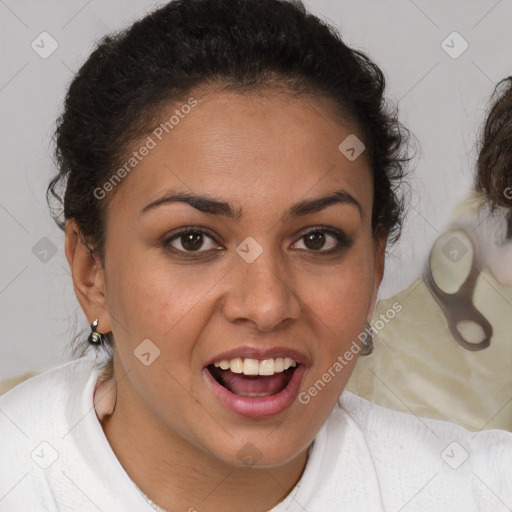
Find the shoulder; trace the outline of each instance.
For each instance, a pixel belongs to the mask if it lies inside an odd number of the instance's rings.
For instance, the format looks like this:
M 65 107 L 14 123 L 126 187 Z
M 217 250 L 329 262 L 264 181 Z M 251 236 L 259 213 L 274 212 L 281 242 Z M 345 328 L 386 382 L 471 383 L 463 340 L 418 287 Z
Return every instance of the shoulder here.
M 0 398 L 0 498 L 0 509 L 21 512 L 48 510 L 74 510 L 83 512 L 101 509 L 115 511 L 132 509 L 143 510 L 145 504 L 113 452 L 98 420 L 94 405 L 94 393 L 98 377 L 102 371 L 100 358 L 96 360 L 88 357 L 79 359 L 50 370 L 19 385 Z
M 338 415 L 345 417 L 362 435 L 378 479 L 384 501 L 400 507 L 404 505 L 396 489 L 405 489 L 411 496 L 423 489 L 414 500 L 418 510 L 427 510 L 447 504 L 454 510 L 499 510 L 503 502 L 512 502 L 512 433 L 500 430 L 483 430 L 479 432 L 471 432 L 460 426 L 448 422 L 420 417 L 416 415 L 390 410 L 372 403 L 345 390 L 339 401 Z
M 71 361 L 32 377 L 11 389 L 4 394 L 0 396 L 0 407 L 4 412 L 9 411 L 15 412 L 23 415 L 23 412 L 35 412 L 33 408 L 37 409 L 46 408 L 52 404 L 60 406 L 62 398 L 82 389 L 92 374 L 97 372 L 97 364 L 93 359 L 85 357 Z
M 394 439 L 411 442 L 418 441 L 421 447 L 430 446 L 429 440 L 435 440 L 434 444 L 438 445 L 446 440 L 455 441 L 462 441 L 469 446 L 475 447 L 482 445 L 492 448 L 495 444 L 507 447 L 512 447 L 512 433 L 502 430 L 496 429 L 473 432 L 468 430 L 463 427 L 450 422 L 422 417 L 415 414 L 396 411 L 380 406 L 345 390 L 340 398 L 339 403 L 342 410 L 346 412 L 350 417 L 366 435 L 367 439 L 371 442 L 374 437 L 376 441 L 381 441 L 381 433 L 385 433 L 387 439 Z
M 81 400 L 87 387 L 93 387 L 97 376 L 100 371 L 95 361 L 90 358 L 81 358 L 64 364 L 29 379 L 15 387 L 0 397 L 0 430 L 2 430 L 2 441 L 0 445 L 0 451 L 3 455 L 7 451 L 16 449 L 18 443 L 24 443 L 29 439 L 37 439 L 46 432 L 53 432 L 65 427 L 79 412 L 82 405 Z

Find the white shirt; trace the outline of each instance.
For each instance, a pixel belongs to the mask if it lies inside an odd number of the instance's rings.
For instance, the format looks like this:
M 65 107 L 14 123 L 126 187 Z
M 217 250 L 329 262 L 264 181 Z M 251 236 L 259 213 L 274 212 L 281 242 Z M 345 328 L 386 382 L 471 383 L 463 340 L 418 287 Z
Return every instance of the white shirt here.
M 446 422 L 425 419 L 385 409 L 345 391 L 312 445 L 306 467 L 298 486 L 271 512 L 389 511 L 462 512 L 498 512 L 512 510 L 512 433 L 496 430 L 473 433 Z M 82 358 L 63 365 L 26 381 L 0 397 L 0 512 L 58 511 L 95 512 L 155 512 L 139 492 L 117 459 L 104 434 L 93 405 L 94 388 L 100 371 L 92 359 Z M 201 512 L 207 509 L 207 504 L 197 503 L 191 498 L 191 506 Z

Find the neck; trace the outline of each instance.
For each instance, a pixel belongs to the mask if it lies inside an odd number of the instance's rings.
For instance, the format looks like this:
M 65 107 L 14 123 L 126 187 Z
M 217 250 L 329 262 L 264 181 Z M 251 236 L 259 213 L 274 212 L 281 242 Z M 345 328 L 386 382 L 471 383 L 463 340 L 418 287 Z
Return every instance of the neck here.
M 119 386 L 116 407 L 113 414 L 104 418 L 102 424 L 104 432 L 116 456 L 132 480 L 146 496 L 159 506 L 167 510 L 201 510 L 229 512 L 243 510 L 249 512 L 270 510 L 287 496 L 299 480 L 306 464 L 308 449 L 303 450 L 297 457 L 281 466 L 269 468 L 243 467 L 230 465 L 192 444 L 167 428 L 142 404 L 136 403 L 123 391 L 124 386 Z

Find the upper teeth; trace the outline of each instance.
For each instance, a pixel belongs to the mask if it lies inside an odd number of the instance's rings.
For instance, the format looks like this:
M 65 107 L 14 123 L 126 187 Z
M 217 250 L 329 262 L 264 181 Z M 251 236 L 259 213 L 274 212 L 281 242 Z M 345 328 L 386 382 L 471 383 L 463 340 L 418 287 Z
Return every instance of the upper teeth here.
M 229 360 L 221 360 L 214 363 L 214 367 L 219 367 L 223 370 L 227 370 L 229 369 L 234 373 L 242 373 L 245 375 L 262 375 L 267 376 L 282 372 L 297 365 L 296 361 L 289 357 L 261 360 L 246 358 L 236 358 Z

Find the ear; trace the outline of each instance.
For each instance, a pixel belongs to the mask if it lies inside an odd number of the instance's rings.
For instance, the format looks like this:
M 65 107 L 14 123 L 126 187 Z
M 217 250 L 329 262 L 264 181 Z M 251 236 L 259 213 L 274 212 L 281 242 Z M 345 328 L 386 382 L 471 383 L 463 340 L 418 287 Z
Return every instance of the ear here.
M 387 240 L 387 234 L 381 234 L 376 237 L 373 244 L 374 248 L 373 269 L 373 288 L 367 316 L 367 321 L 370 322 L 373 317 L 375 310 L 379 288 L 383 277 Z
M 104 270 L 99 259 L 86 245 L 79 228 L 74 220 L 70 219 L 65 222 L 65 250 L 72 276 L 75 294 L 90 325 L 97 318 L 99 319 L 97 332 L 105 333 L 111 331 L 110 318 L 107 308 L 105 277 Z

